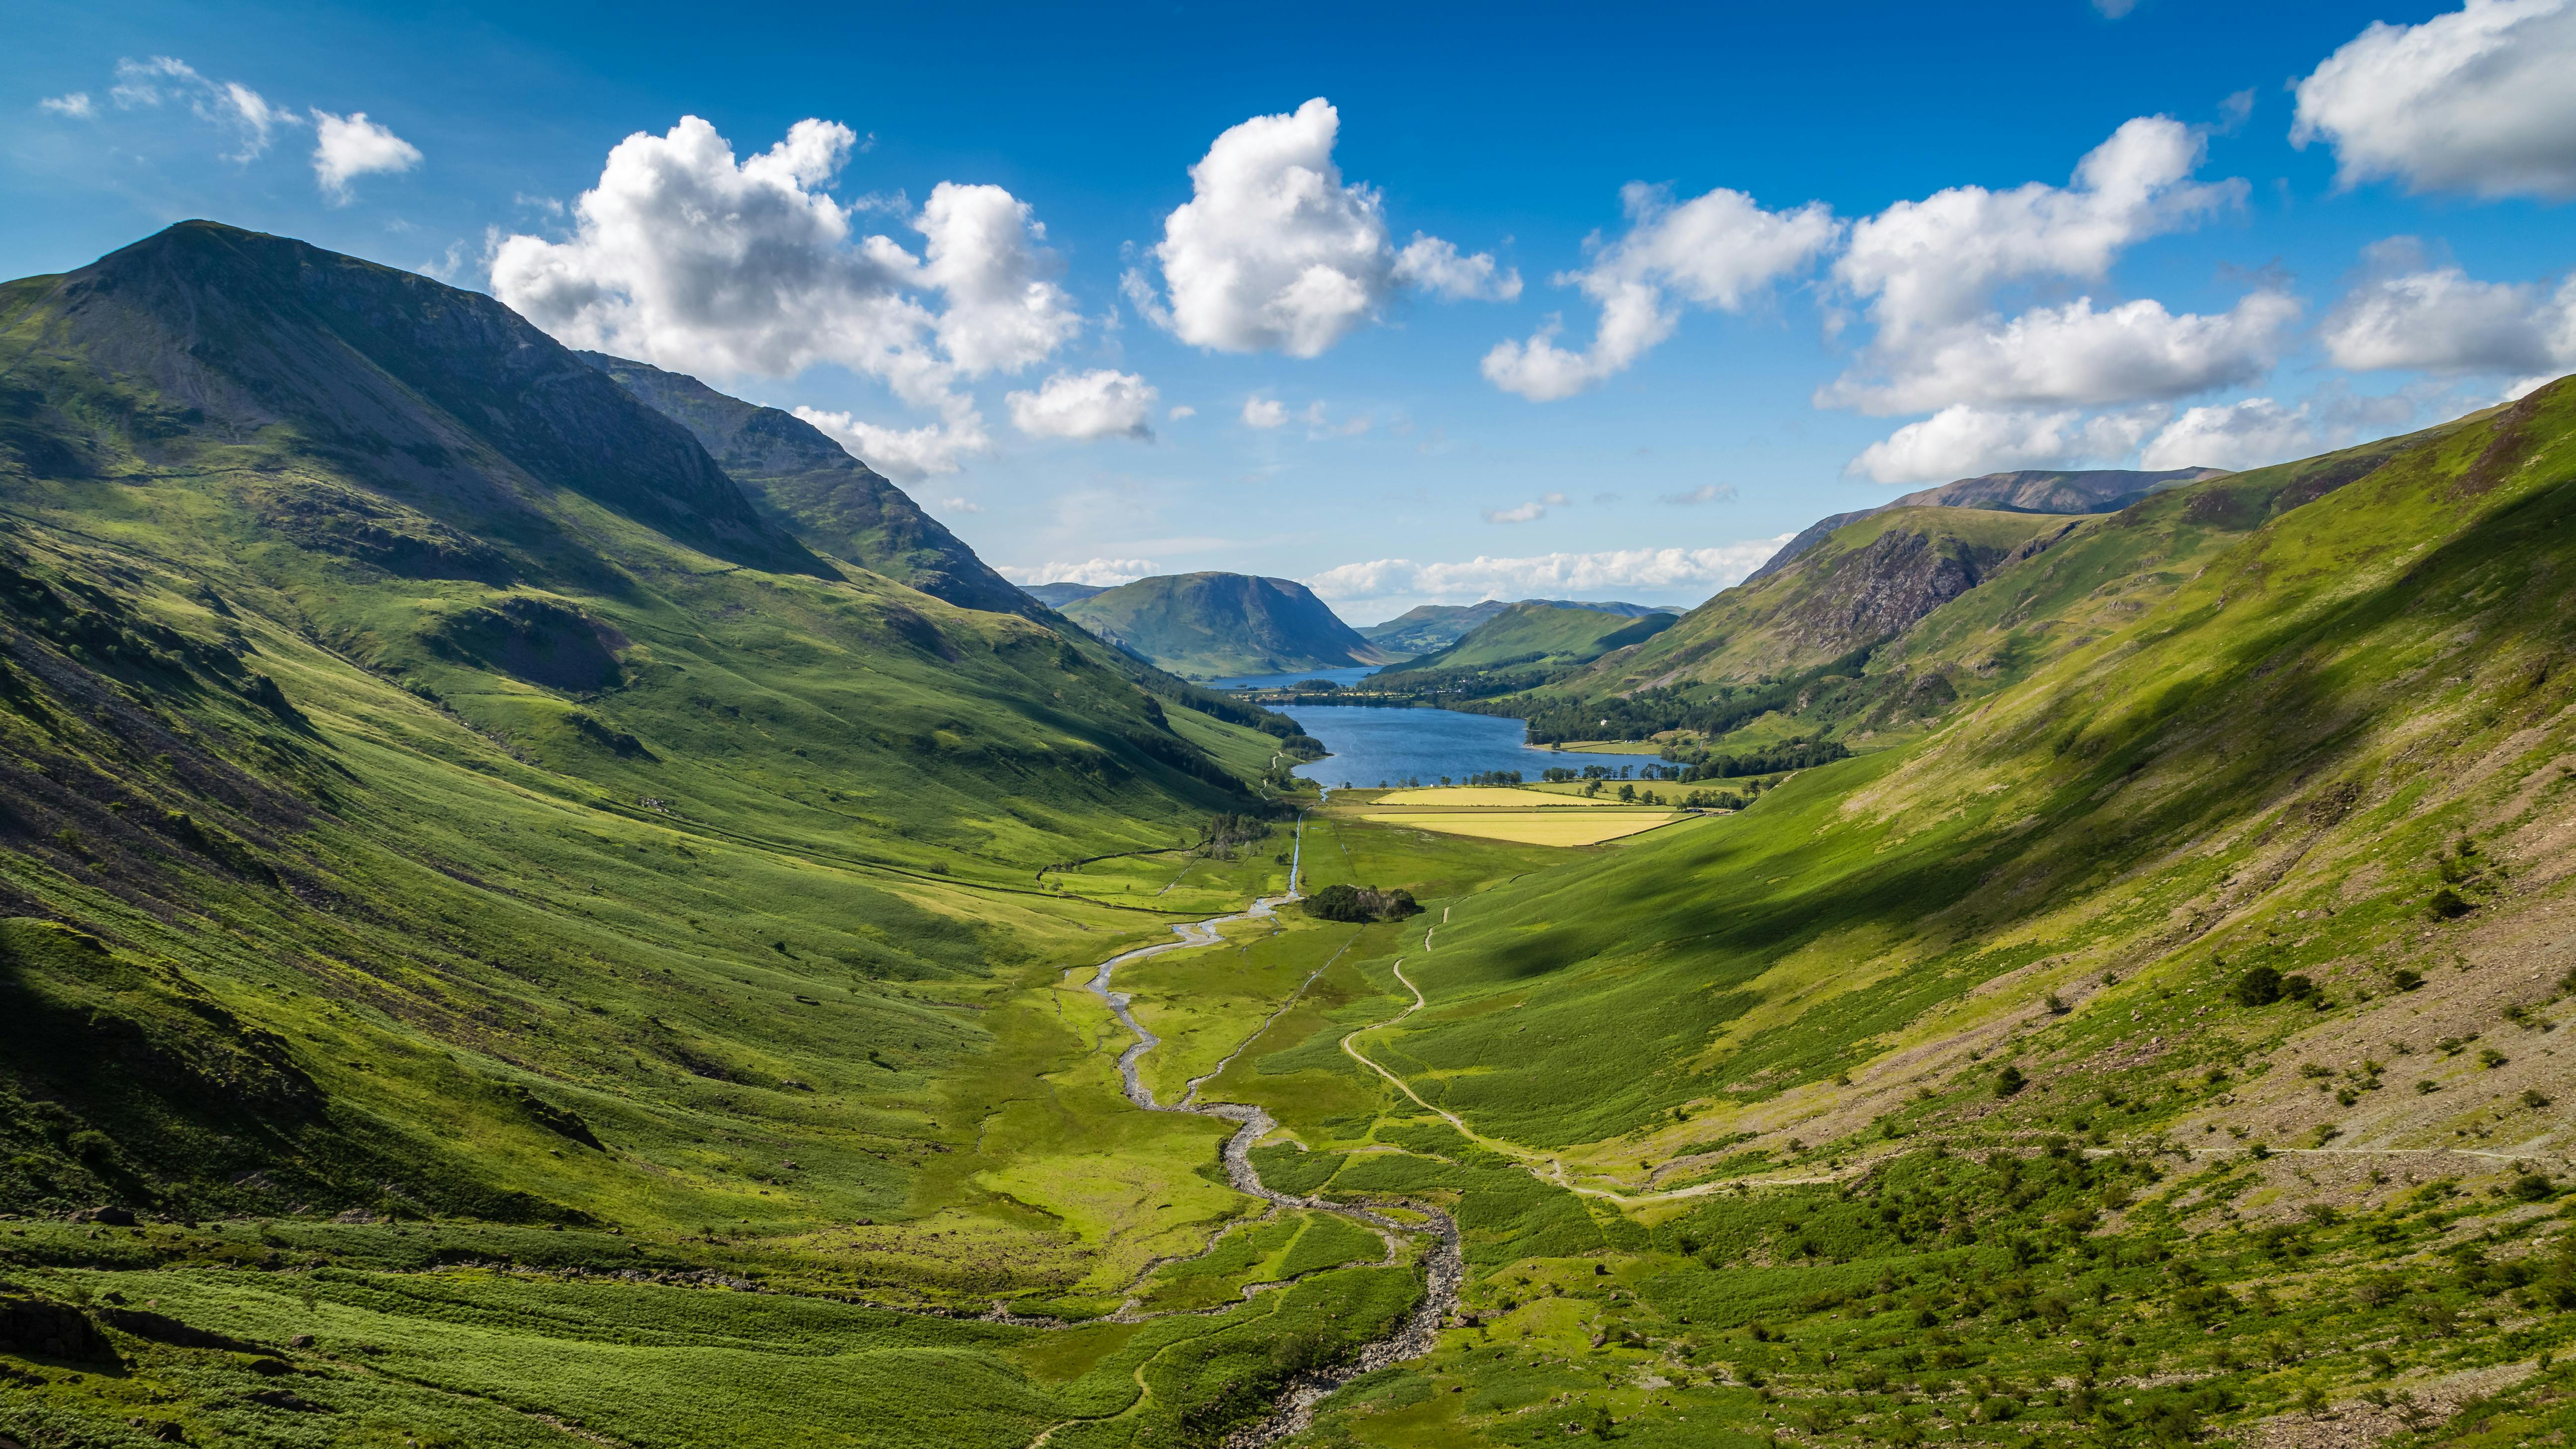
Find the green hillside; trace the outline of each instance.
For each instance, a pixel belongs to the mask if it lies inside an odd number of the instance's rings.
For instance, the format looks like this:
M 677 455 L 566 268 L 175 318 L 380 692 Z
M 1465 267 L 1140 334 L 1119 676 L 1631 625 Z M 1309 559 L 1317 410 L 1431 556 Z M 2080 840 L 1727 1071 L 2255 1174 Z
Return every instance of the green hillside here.
M 1534 601 L 1515 604 L 1490 617 L 1444 648 L 1382 671 L 1385 677 L 1456 670 L 1524 666 L 1551 668 L 1590 662 L 1608 653 L 1645 642 L 1676 623 L 1674 615 L 1654 612 L 1636 616 Z
M 1354 631 L 1300 583 L 1288 580 L 1212 572 L 1147 578 L 1064 604 L 1062 612 L 1098 637 L 1162 668 L 1190 678 L 1207 679 L 1381 663 L 1390 657 Z
M 694 379 L 633 361 L 586 351 L 575 355 L 613 378 L 641 401 L 686 428 L 742 490 L 763 517 L 819 553 L 859 566 L 961 607 L 1004 612 L 1026 612 L 1021 594 L 901 491 L 814 427 L 782 410 L 756 406 L 719 393 Z
M 699 438 L 488 299 L 286 241 L 192 222 L 72 274 L 0 287 L 0 1291 L 0 1443 L 406 1449 L 1534 1445 L 2505 1446 L 2576 1433 L 2576 1146 L 2567 1135 L 2576 779 L 2576 380 L 2423 434 L 2164 491 L 2109 516 L 1896 508 L 1508 708 L 1620 710 L 1620 728 L 1826 732 L 1861 752 L 1606 845 L 1560 848 L 1478 836 L 1477 816 L 1584 812 L 1563 784 L 1406 815 L 1365 790 L 1282 798 L 1293 727 L 1150 670 L 1044 615 L 966 608 L 851 561 L 812 520 L 749 496 Z M 1422 910 L 1368 923 L 1245 904 L 1285 892 L 1293 858 L 1306 891 L 1357 886 Z M 1521 605 L 1527 633 L 1641 622 Z M 1333 1389 L 1293 1428 L 1260 1428 L 1297 1383 Z
M 1358 633 L 1383 649 L 1398 654 L 1429 654 L 1450 646 L 1480 625 L 1515 606 L 1510 602 L 1490 599 L 1468 606 L 1420 605 L 1384 623 L 1359 629 Z M 1521 600 L 1521 604 L 1540 604 L 1559 608 L 1592 610 L 1636 619 L 1654 613 L 1681 614 L 1680 608 L 1664 609 L 1627 603 L 1566 600 Z

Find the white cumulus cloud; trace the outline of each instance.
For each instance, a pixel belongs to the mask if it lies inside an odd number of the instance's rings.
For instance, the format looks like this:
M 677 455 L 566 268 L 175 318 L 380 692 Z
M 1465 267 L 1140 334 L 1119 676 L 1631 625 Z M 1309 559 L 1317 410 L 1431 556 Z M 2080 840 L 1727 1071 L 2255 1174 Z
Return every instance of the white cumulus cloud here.
M 1292 113 L 1254 117 L 1223 132 L 1190 171 L 1194 196 L 1167 216 L 1162 240 L 1153 249 L 1169 304 L 1141 272 L 1130 272 L 1123 285 L 1141 314 L 1187 343 L 1232 352 L 1276 351 L 1311 358 L 1376 316 L 1398 292 L 1409 287 L 1441 297 L 1511 297 L 1519 292 L 1518 276 L 1498 270 L 1490 255 L 1460 256 L 1453 244 L 1420 235 L 1399 252 L 1390 239 L 1380 195 L 1364 184 L 1346 184 L 1332 156 L 1338 133 L 1338 111 L 1319 96 Z
M 343 116 L 317 110 L 312 111 L 318 143 L 311 159 L 319 186 L 334 204 L 345 204 L 351 197 L 350 182 L 360 175 L 406 172 L 423 160 L 422 152 L 384 126 L 370 121 L 362 111 Z
M 1197 408 L 1187 405 L 1176 405 L 1170 409 L 1167 415 L 1168 420 L 1176 422 L 1197 416 Z
M 95 107 L 89 94 L 84 91 L 74 91 L 61 96 L 40 99 L 38 103 L 39 109 L 69 118 L 80 119 L 89 118 L 95 114 Z
M 1936 482 L 2014 469 L 2056 467 L 2124 458 L 2167 413 L 2155 407 L 2085 417 L 2081 410 L 1991 409 L 1956 403 L 1867 447 L 1845 471 L 1889 484 Z
M 1894 205 L 1857 223 L 1832 275 L 1874 328 L 1848 371 L 1816 393 L 1817 403 L 1880 413 L 1930 412 L 1855 457 L 1848 471 L 1892 483 L 2123 457 L 2166 415 L 2153 405 L 2260 379 L 2287 345 L 2302 308 L 2287 292 L 2264 286 L 2220 314 L 2175 313 L 2151 298 L 2097 306 L 2091 296 L 2010 313 L 2003 303 L 2014 290 L 2045 282 L 2101 283 L 2120 254 L 2142 240 L 2188 228 L 2245 196 L 2243 181 L 2198 182 L 2204 136 L 2167 116 L 2132 118 L 2080 161 L 2066 187 L 2034 182 L 2005 191 L 1965 185 Z M 2083 408 L 2115 409 L 2087 418 Z
M 2398 238 L 2370 250 L 2381 273 L 2360 284 L 2337 305 L 2319 332 L 2328 356 L 2336 366 L 2356 371 L 2410 369 L 2447 373 L 2489 372 L 2529 374 L 2576 370 L 2576 278 L 2553 290 L 2539 285 L 2475 281 L 2457 266 L 2426 266 L 2411 239 Z
M 858 143 L 850 127 L 817 119 L 799 121 L 769 150 L 741 159 L 708 121 L 688 115 L 661 136 L 637 132 L 611 150 L 598 183 L 574 204 L 568 239 L 513 234 L 495 245 L 490 265 L 494 295 L 567 344 L 631 356 L 692 374 L 788 376 L 830 362 L 883 382 L 907 405 L 939 413 L 938 424 L 894 428 L 839 413 L 813 412 L 809 420 L 894 477 L 952 472 L 991 441 L 962 383 L 985 374 L 1019 372 L 1051 355 L 1079 331 L 1079 314 L 1050 276 L 1056 263 L 1029 208 L 1001 188 L 942 182 L 907 224 L 925 239 L 920 257 L 885 235 L 859 235 L 851 215 L 881 203 L 841 204 L 827 190 Z
M 1557 345 L 1561 325 L 1553 320 L 1525 341 L 1505 340 L 1486 354 L 1480 370 L 1497 387 L 1537 402 L 1566 398 L 1623 371 L 1673 332 L 1680 318 L 1673 297 L 1706 308 L 1739 312 L 1763 289 L 1808 265 L 1835 242 L 1841 229 L 1821 202 L 1785 211 L 1766 211 L 1746 194 L 1721 187 L 1677 205 L 1667 189 L 1632 182 L 1621 193 L 1630 228 L 1620 240 L 1601 249 L 1589 267 L 1555 277 L 1557 284 L 1576 286 L 1601 309 L 1591 344 L 1580 352 Z
M 996 571 L 1015 584 L 1030 585 L 1053 582 L 1068 582 L 1105 587 L 1116 587 L 1153 574 L 1156 565 L 1149 559 L 1096 557 L 1084 562 L 1051 561 L 1034 566 L 995 565 Z
M 2172 314 L 2158 301 L 2143 299 L 2096 310 L 2090 298 L 1920 335 L 1899 366 L 1879 381 L 1839 383 L 1827 393 L 1831 400 L 1875 413 L 1904 413 L 1965 403 L 1979 405 L 2117 404 L 2149 399 L 2169 399 L 2254 380 L 2272 365 L 2303 309 L 2296 299 L 2276 290 L 2253 292 L 2223 315 Z
M 2345 184 L 2384 177 L 2399 180 L 2411 189 L 2458 191 L 2484 197 L 2523 195 L 2562 199 L 2576 195 L 2576 70 L 2576 4 L 2568 0 L 2468 0 L 2462 9 L 2410 26 L 2376 22 L 2336 51 L 2298 84 L 2292 143 L 2302 146 L 2321 138 L 2332 145 Z
M 1030 436 L 1082 440 L 1119 436 L 1150 440 L 1153 436 L 1148 421 L 1159 393 L 1141 377 L 1104 368 L 1081 373 L 1058 373 L 1048 378 L 1037 391 L 1013 391 L 1006 398 L 1015 427 Z
M 859 420 L 850 413 L 799 406 L 793 414 L 834 438 L 856 457 L 891 478 L 906 482 L 958 472 L 970 457 L 989 450 L 992 442 L 977 412 L 952 399 L 942 422 L 908 429 L 886 427 Z
M 1247 399 L 1241 413 L 1241 420 L 1246 426 L 1258 429 L 1277 429 L 1288 421 L 1289 414 L 1284 403 L 1275 399 L 1255 396 Z
M 2322 451 L 2329 444 L 2311 422 L 2309 406 L 2285 407 L 2270 397 L 2254 397 L 2223 405 L 2192 407 L 2165 427 L 2144 448 L 2140 465 L 2152 470 L 2202 466 L 2241 470 L 2289 460 Z

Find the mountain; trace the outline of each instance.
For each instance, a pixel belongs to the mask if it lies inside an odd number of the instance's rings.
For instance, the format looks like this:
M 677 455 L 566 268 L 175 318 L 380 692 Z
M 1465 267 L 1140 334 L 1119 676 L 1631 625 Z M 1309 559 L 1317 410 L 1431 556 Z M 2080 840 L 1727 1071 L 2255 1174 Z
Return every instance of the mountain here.
M 1203 679 L 1382 663 L 1390 656 L 1351 629 L 1304 586 L 1294 581 L 1215 572 L 1146 578 L 1063 605 L 1063 614 L 1108 642 L 1175 673 Z
M 1639 615 L 1540 601 L 1527 601 L 1507 606 L 1446 647 L 1383 670 L 1378 677 L 1393 682 L 1397 676 L 1463 669 L 1495 669 L 1522 666 L 1552 668 L 1589 662 L 1611 652 L 1649 640 L 1678 622 L 1674 614 L 1650 611 Z
M 1365 639 L 1392 653 L 1427 654 L 1450 646 L 1470 631 L 1513 605 L 1504 601 L 1488 600 L 1469 606 L 1420 605 L 1389 621 L 1357 630 Z M 1588 609 L 1634 618 L 1653 613 L 1679 614 L 1684 611 L 1616 602 L 1560 600 L 1522 600 L 1522 604 L 1537 603 L 1559 608 Z
M 1054 582 L 1024 586 L 1022 592 L 1059 611 L 1068 605 L 1106 592 L 1109 586 L 1094 586 L 1071 582 Z
M 1019 613 L 1026 607 L 1022 596 L 940 523 L 923 513 L 910 497 L 813 426 L 782 410 L 754 405 L 715 391 L 691 377 L 595 352 L 575 354 L 611 378 L 651 408 L 685 428 L 749 498 L 763 519 L 817 552 L 865 568 L 961 607 Z
M 2220 475 L 2222 471 L 2203 467 L 2156 471 L 2114 470 L 2051 471 L 2025 470 L 1979 476 L 1913 492 L 1873 508 L 1828 515 L 1794 536 L 1745 581 L 1755 581 L 1786 565 L 1843 526 L 1874 514 L 1902 508 L 1951 507 L 2053 514 L 2114 513 L 2156 492 Z
M 122 1201 L 172 1214 L 382 1209 L 564 1224 L 627 1200 L 633 1222 L 738 1220 L 749 1207 L 843 1218 L 896 1211 L 911 1181 L 848 1144 L 918 1139 L 928 1126 L 883 1115 L 919 1065 L 970 1048 L 983 1029 L 965 1004 L 911 998 L 902 982 L 971 977 L 1121 918 L 1029 884 L 1051 862 L 1187 842 L 1211 814 L 1251 811 L 1277 736 L 1144 693 L 1111 651 L 1014 615 L 967 609 L 811 551 L 754 505 L 691 434 L 489 298 L 279 238 L 192 221 L 68 274 L 0 285 L 0 757 L 12 782 L 0 798 L 0 988 L 13 1004 L 0 1059 L 0 1198 L 18 1212 Z M 709 1085 L 822 1177 L 749 1201 L 693 1166 Z

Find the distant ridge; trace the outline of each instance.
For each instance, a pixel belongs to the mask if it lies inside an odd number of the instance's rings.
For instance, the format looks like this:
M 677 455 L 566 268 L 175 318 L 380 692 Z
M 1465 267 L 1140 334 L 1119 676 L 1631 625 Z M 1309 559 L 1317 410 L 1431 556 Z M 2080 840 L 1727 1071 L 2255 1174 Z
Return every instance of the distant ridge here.
M 1066 606 L 1108 591 L 1109 586 L 1096 586 L 1073 582 L 1052 582 L 1022 586 L 1022 592 L 1052 608 L 1061 610 Z
M 1518 601 L 1488 600 L 1469 606 L 1421 605 L 1393 619 L 1357 630 L 1362 636 L 1383 649 L 1399 653 L 1428 654 L 1450 647 L 1482 624 L 1519 605 L 1541 605 L 1552 608 L 1590 610 L 1634 619 L 1659 612 L 1678 616 L 1688 611 L 1683 607 L 1663 607 L 1611 601 L 1525 599 Z
M 1878 513 L 1906 507 L 1956 507 L 2008 512 L 2075 515 L 2116 512 L 2165 489 L 2226 475 L 2226 470 L 2194 467 L 2159 471 L 2109 470 L 2026 470 L 1982 475 L 1912 492 L 1873 508 L 1842 512 L 1819 520 L 1791 539 L 1743 582 L 1749 583 L 1765 577 L 1800 556 L 1847 523 Z
M 872 570 L 956 605 L 998 612 L 1029 613 L 1025 598 L 908 495 L 824 433 L 791 414 L 728 396 L 689 376 L 594 351 L 574 354 L 606 374 L 650 408 L 685 427 L 742 489 L 762 516 L 817 552 Z
M 1106 641 L 1172 672 L 1201 679 L 1384 663 L 1390 656 L 1348 626 L 1305 586 L 1292 580 L 1217 572 L 1145 578 L 1064 605 L 1062 613 Z

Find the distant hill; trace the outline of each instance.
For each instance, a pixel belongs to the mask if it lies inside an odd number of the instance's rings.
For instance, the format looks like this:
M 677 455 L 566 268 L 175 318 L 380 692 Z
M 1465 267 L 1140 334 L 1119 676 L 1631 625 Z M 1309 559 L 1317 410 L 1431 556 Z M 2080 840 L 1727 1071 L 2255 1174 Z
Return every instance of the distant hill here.
M 1201 679 L 1383 663 L 1391 656 L 1350 628 L 1302 584 L 1289 580 L 1216 572 L 1146 578 L 1063 605 L 1062 613 L 1106 641 L 1176 673 Z
M 574 354 L 609 376 L 652 409 L 682 425 L 739 485 L 759 514 L 815 551 L 877 572 L 958 606 L 1001 612 L 1027 613 L 1025 598 L 937 520 L 928 517 L 908 495 L 817 429 L 791 414 L 719 393 L 691 377 L 593 351 Z
M 1068 605 L 1107 592 L 1109 586 L 1094 586 L 1071 582 L 1053 582 L 1022 587 L 1022 592 L 1052 608 L 1061 610 Z
M 2160 471 L 2110 470 L 2019 470 L 1963 479 L 1910 493 L 1876 507 L 1829 515 L 1796 535 L 1744 581 L 1749 584 L 1778 570 L 1848 523 L 1879 513 L 1910 507 L 1948 507 L 2045 514 L 2089 514 L 2117 512 L 2154 493 L 2225 474 L 2223 470 L 2195 467 Z
M 1677 615 L 1656 610 L 1633 616 L 1580 604 L 1528 601 L 1508 605 L 1447 647 L 1380 672 L 1384 676 L 1452 669 L 1528 666 L 1547 668 L 1585 664 L 1613 651 L 1650 639 L 1677 623 Z
M 1394 653 L 1428 654 L 1449 647 L 1474 629 L 1515 606 L 1502 600 L 1488 600 L 1469 606 L 1421 605 L 1393 619 L 1357 630 L 1367 640 Z M 1655 613 L 1681 614 L 1686 610 L 1611 601 L 1523 600 L 1521 604 L 1543 604 L 1558 608 L 1589 610 L 1633 618 Z

